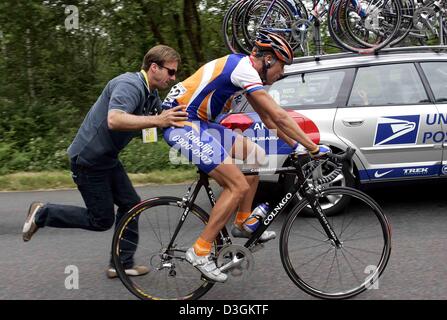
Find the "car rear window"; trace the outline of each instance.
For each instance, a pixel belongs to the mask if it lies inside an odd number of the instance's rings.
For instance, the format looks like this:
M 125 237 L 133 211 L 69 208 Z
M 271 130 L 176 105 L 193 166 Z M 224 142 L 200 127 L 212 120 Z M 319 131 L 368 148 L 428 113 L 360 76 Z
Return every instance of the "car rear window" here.
M 437 103 L 438 102 L 447 103 L 447 62 L 428 62 L 426 63 L 421 63 L 421 65 L 427 78 L 429 82 Z
M 388 105 L 398 105 L 417 104 L 429 101 L 422 82 L 414 64 L 406 63 L 408 64 L 395 64 L 365 67 L 359 68 L 355 80 L 348 104 L 349 106 Z
M 346 74 L 346 70 L 338 70 L 336 71 L 329 71 L 292 75 L 274 83 L 269 89 L 268 92 L 281 107 L 292 108 L 306 106 L 327 106 L 334 105 Z

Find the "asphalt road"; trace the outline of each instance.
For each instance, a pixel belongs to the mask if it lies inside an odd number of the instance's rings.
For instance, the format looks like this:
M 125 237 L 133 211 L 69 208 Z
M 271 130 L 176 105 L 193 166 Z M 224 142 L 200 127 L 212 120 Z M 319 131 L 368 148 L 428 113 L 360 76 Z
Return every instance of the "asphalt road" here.
M 70 299 L 93 300 L 136 299 L 125 288 L 118 279 L 108 280 L 105 275 L 113 231 L 96 232 L 73 229 L 63 229 L 47 228 L 41 229 L 29 243 L 23 243 L 21 236 L 22 225 L 30 202 L 37 200 L 56 203 L 82 205 L 83 201 L 76 189 L 60 191 L 0 193 L 0 299 Z M 446 182 L 398 186 L 378 187 L 368 191 L 382 206 L 393 226 L 393 247 L 390 261 L 380 281 L 378 289 L 366 291 L 354 299 L 447 299 L 447 211 Z M 275 239 L 263 249 L 255 254 L 256 263 L 251 281 L 242 285 L 236 282 L 215 285 L 202 299 L 231 300 L 302 300 L 313 299 L 294 285 L 289 279 L 282 266 L 278 248 L 279 241 Z M 186 189 L 185 185 L 137 187 L 142 198 L 160 195 L 181 195 Z M 73 265 L 79 272 L 79 288 L 66 289 L 67 276 L 72 275 Z M 197 203 L 205 209 L 209 208 L 205 194 L 202 192 Z M 271 228 L 279 233 L 282 224 L 275 222 Z

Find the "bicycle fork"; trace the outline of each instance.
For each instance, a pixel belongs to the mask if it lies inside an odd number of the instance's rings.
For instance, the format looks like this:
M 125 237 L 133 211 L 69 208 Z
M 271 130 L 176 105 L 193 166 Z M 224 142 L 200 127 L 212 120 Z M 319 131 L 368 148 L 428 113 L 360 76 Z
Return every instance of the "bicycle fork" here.
M 312 186 L 308 186 L 304 191 L 304 194 L 317 217 L 325 232 L 331 242 L 333 246 L 337 248 L 341 248 L 343 244 L 337 236 L 334 230 L 328 220 L 322 209 L 318 200 L 319 191 Z

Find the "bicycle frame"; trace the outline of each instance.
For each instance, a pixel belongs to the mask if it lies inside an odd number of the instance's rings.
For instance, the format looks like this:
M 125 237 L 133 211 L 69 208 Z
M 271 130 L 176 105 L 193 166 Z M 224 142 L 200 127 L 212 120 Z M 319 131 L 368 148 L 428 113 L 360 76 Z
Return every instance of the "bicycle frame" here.
M 256 244 L 262 234 L 277 217 L 283 213 L 289 204 L 296 196 L 298 192 L 309 201 L 309 203 L 314 212 L 317 213 L 317 217 L 326 233 L 329 239 L 333 240 L 337 247 L 341 246 L 341 243 L 328 221 L 317 199 L 317 190 L 312 186 L 306 182 L 307 180 L 302 169 L 301 160 L 302 159 L 296 158 L 294 162 L 295 166 L 268 170 L 261 169 L 241 170 L 246 175 L 257 175 L 260 173 L 265 174 L 292 173 L 297 175 L 298 179 L 285 194 L 281 200 L 266 214 L 266 217 L 263 222 L 256 230 L 243 246 L 249 248 Z M 324 160 L 321 165 L 328 161 L 329 160 Z
M 265 219 L 244 245 L 247 249 L 256 245 L 259 239 L 262 234 L 278 216 L 282 214 L 290 202 L 295 198 L 299 191 L 303 197 L 309 200 L 309 203 L 315 213 L 317 213 L 317 217 L 329 238 L 334 242 L 337 247 L 342 245 L 329 223 L 326 216 L 320 206 L 317 199 L 317 191 L 310 185 L 306 183 L 307 180 L 304 174 L 299 158 L 297 157 L 294 162 L 294 166 L 286 167 L 282 168 L 268 169 L 259 168 L 255 169 L 247 169 L 241 170 L 244 175 L 260 175 L 288 173 L 297 175 L 298 179 L 291 188 L 287 191 L 283 197 L 267 214 Z M 212 207 L 216 202 L 214 194 L 209 184 L 209 179 L 207 174 L 199 171 L 200 177 L 191 195 L 191 186 L 188 191 L 182 199 L 182 205 L 185 209 L 175 230 L 168 246 L 167 251 L 172 247 L 176 238 L 194 203 L 201 188 L 204 187 L 206 191 Z M 222 228 L 221 234 L 225 244 L 231 244 L 231 239 L 226 228 Z

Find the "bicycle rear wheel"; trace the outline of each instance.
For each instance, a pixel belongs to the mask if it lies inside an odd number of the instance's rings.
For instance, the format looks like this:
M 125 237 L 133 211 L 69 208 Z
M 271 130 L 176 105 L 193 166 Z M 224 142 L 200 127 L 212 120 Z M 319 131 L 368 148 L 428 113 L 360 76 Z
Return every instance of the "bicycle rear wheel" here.
M 321 191 L 321 198 L 328 197 L 347 197 L 351 202 L 343 214 L 326 218 L 342 243 L 341 247 L 337 247 L 328 237 L 316 216 L 298 218 L 303 216 L 303 211 L 309 204 L 308 200 L 304 199 L 294 207 L 285 221 L 281 232 L 280 243 L 281 260 L 286 271 L 291 280 L 300 288 L 309 294 L 319 298 L 332 299 L 340 299 L 352 297 L 369 288 L 376 288 L 378 284 L 377 280 L 384 270 L 388 261 L 391 250 L 391 230 L 388 220 L 376 202 L 364 193 L 355 189 L 343 187 L 330 187 Z
M 174 197 L 160 197 L 144 201 L 135 207 L 125 215 L 115 230 L 112 246 L 112 256 L 117 273 L 120 279 L 129 291 L 140 299 L 151 300 L 170 299 L 174 300 L 197 299 L 207 292 L 215 284 L 203 278 L 198 270 L 185 260 L 185 252 L 199 236 L 208 220 L 208 214 L 198 206 L 194 205 L 188 214 L 171 248 L 166 249 L 185 210 L 181 205 L 182 199 Z M 135 250 L 134 261 L 135 265 L 140 264 L 149 266 L 150 272 L 144 276 L 130 277 L 125 273 L 124 257 Z M 220 233 L 213 245 L 212 254 L 216 255 L 217 251 L 222 247 L 223 243 Z

